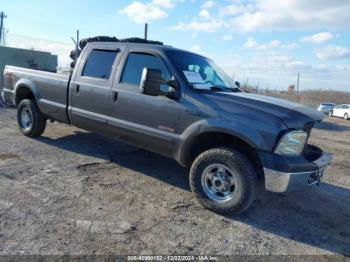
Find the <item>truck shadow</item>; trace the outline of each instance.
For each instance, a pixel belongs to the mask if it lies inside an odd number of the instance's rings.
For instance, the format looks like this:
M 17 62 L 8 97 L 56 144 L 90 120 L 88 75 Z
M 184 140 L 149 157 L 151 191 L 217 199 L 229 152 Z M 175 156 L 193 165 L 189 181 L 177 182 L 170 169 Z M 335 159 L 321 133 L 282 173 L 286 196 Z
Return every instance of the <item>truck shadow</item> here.
M 157 179 L 187 191 L 190 191 L 190 187 L 188 181 L 188 171 L 182 167 L 174 160 L 123 143 L 93 133 L 76 131 L 74 134 L 54 139 L 47 137 L 41 137 L 36 139 L 37 141 L 72 152 L 83 155 L 85 155 L 104 160 L 108 162 L 114 163 L 120 166 Z
M 262 193 L 249 211 L 238 216 L 227 215 L 227 218 L 241 221 L 254 227 L 274 234 L 289 239 L 305 244 L 340 254 L 350 256 L 350 190 L 326 183 L 323 183 L 320 188 L 315 188 L 309 191 L 292 193 L 285 195 L 280 195 L 267 192 Z
M 317 129 L 329 131 L 342 132 L 350 131 L 350 127 L 345 125 L 341 125 L 337 123 L 327 121 L 323 121 L 323 122 L 316 124 L 315 127 Z
M 322 187 L 307 191 L 284 195 L 273 194 L 263 191 L 250 209 L 245 213 L 237 216 L 229 215 L 224 216 L 226 221 L 235 220 L 250 225 L 256 228 L 294 241 L 340 254 L 350 255 L 350 190 L 329 184 L 323 183 Z M 181 167 L 173 160 L 111 140 L 91 133 L 83 132 L 76 132 L 74 134 L 56 139 L 45 137 L 38 138 L 37 141 L 72 152 L 90 156 L 108 161 L 179 188 L 189 192 L 188 170 Z M 192 210 L 188 212 L 196 212 L 197 209 Z

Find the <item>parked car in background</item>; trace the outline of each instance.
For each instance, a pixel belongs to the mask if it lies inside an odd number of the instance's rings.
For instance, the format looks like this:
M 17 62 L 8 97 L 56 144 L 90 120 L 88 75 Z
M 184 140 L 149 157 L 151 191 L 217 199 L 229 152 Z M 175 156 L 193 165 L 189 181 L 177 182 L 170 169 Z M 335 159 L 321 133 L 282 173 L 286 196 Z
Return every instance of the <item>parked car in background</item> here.
M 350 115 L 350 105 L 348 104 L 344 104 L 334 107 L 334 108 L 329 114 L 329 116 L 334 117 L 340 117 L 346 119 L 344 120 L 348 120 Z
M 330 113 L 336 105 L 337 104 L 331 103 L 321 103 L 318 108 L 318 111 L 321 112 L 325 113 L 326 114 L 330 114 Z

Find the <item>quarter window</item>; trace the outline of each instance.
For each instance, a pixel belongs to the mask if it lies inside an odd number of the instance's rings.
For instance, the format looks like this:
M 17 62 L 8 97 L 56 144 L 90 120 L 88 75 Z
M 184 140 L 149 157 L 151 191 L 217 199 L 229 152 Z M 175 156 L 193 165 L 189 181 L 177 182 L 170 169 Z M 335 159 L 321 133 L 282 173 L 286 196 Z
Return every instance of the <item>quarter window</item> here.
M 104 79 L 109 79 L 111 74 L 112 68 L 112 67 L 117 56 L 118 51 L 100 50 L 92 50 L 88 58 L 83 71 L 82 76 L 97 78 Z
M 130 53 L 124 68 L 123 74 L 121 80 L 122 83 L 126 83 L 135 85 L 139 85 L 141 80 L 142 74 L 144 68 L 149 68 L 161 70 L 162 74 L 162 78 L 165 80 L 170 80 L 171 77 L 169 72 L 166 68 L 162 61 L 157 57 L 153 55 L 141 53 Z

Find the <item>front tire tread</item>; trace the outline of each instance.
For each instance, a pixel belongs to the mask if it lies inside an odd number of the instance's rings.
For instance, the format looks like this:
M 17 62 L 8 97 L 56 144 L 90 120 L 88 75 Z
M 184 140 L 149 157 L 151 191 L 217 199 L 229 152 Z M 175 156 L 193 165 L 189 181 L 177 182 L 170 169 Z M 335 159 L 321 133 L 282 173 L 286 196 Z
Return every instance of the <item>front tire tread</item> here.
M 206 208 L 220 214 L 232 213 L 237 214 L 241 213 L 247 210 L 255 200 L 257 185 L 257 176 L 254 168 L 247 158 L 238 151 L 228 148 L 217 148 L 206 151 L 197 157 L 192 166 L 190 173 L 190 182 L 191 188 L 198 202 Z M 220 162 L 236 170 L 243 190 L 231 200 L 229 202 L 221 203 L 216 202 L 207 197 L 201 185 L 201 174 L 205 167 L 214 162 Z

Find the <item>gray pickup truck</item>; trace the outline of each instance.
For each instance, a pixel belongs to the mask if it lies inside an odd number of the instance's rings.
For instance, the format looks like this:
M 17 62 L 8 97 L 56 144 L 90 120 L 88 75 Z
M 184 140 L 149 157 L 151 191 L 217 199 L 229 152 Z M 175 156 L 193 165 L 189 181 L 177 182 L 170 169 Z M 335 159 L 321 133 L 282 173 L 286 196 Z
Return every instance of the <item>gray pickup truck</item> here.
M 219 213 L 239 213 L 245 211 L 253 202 L 256 196 L 259 182 L 264 183 L 266 190 L 279 193 L 303 190 L 320 184 L 325 168 L 331 163 L 331 155 L 314 146 L 307 144 L 314 124 L 324 119 L 324 114 L 299 104 L 264 96 L 242 92 L 233 82 L 212 60 L 193 53 L 158 44 L 116 43 L 107 43 L 95 42 L 87 45 L 83 50 L 71 75 L 67 76 L 15 67 L 7 66 L 4 72 L 4 97 L 6 102 L 18 106 L 18 124 L 22 133 L 29 137 L 41 136 L 45 129 L 47 120 L 58 121 L 120 140 L 174 159 L 183 166 L 190 167 L 190 186 L 197 200 L 205 207 Z

